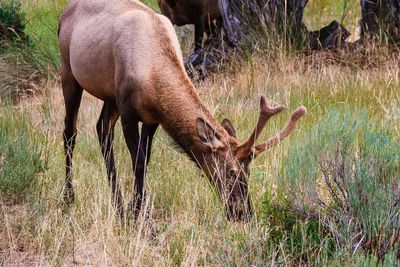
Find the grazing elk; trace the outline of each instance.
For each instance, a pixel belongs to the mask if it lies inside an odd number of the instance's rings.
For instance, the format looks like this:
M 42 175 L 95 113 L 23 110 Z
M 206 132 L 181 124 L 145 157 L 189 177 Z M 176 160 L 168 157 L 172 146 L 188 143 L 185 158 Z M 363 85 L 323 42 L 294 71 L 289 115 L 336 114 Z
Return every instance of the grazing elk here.
M 188 24 L 194 24 L 195 28 L 195 50 L 201 48 L 204 34 L 205 32 L 209 36 L 212 32 L 212 25 L 213 21 L 221 17 L 220 10 L 218 4 L 218 0 L 158 0 L 158 4 L 162 13 L 170 19 L 172 23 L 178 26 L 182 26 Z
M 248 194 L 249 163 L 259 154 L 277 143 L 291 132 L 299 118 L 307 111 L 302 106 L 295 111 L 285 129 L 275 137 L 258 145 L 254 145 L 269 118 L 282 111 L 282 107 L 268 108 L 265 97 L 261 97 L 259 121 L 253 133 L 245 143 L 241 144 L 236 138 L 235 131 L 228 119 L 219 124 L 200 99 L 185 71 L 178 41 L 172 25 L 168 19 L 156 13 L 138 1 L 126 0 L 111 1 L 105 0 L 71 0 L 63 12 L 60 20 L 59 40 L 62 57 L 61 79 L 66 111 L 64 137 L 64 142 L 66 161 L 66 181 L 63 196 L 66 203 L 71 203 L 74 197 L 71 170 L 73 150 L 75 145 L 77 116 L 83 90 L 104 101 L 104 105 L 97 124 L 97 131 L 117 212 L 122 218 L 124 213 L 122 198 L 116 172 L 113 151 L 113 136 L 115 123 L 121 117 L 123 132 L 131 157 L 135 179 L 135 194 L 130 206 L 137 215 L 140 210 L 144 195 L 144 178 L 146 166 L 149 161 L 153 137 L 159 124 L 164 128 L 190 158 L 201 168 L 216 187 L 229 219 L 234 220 L 242 220 L 251 216 L 251 210 Z M 139 122 L 143 122 L 141 134 L 139 137 Z

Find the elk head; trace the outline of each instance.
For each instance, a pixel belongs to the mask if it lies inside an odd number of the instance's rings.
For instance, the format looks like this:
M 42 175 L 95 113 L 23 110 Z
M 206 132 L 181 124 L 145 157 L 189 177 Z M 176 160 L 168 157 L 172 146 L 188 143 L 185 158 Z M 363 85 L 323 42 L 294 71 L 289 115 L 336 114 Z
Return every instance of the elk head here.
M 280 141 L 291 133 L 295 127 L 297 122 L 307 111 L 305 107 L 298 107 L 292 114 L 290 119 L 282 131 L 273 137 L 259 144 L 255 144 L 267 122 L 271 117 L 283 111 L 284 107 L 281 106 L 273 108 L 269 107 L 265 97 L 261 95 L 260 104 L 260 115 L 256 127 L 248 139 L 242 144 L 237 140 L 235 130 L 231 122 L 226 119 L 221 124 L 229 135 L 227 136 L 215 129 L 202 118 L 197 118 L 197 127 L 200 140 L 208 148 L 208 152 L 202 154 L 203 159 L 199 161 L 201 166 L 217 189 L 219 197 L 223 204 L 229 220 L 236 221 L 245 221 L 250 219 L 252 215 L 252 210 L 248 193 L 248 179 L 250 174 L 249 165 L 258 155 L 279 143 Z

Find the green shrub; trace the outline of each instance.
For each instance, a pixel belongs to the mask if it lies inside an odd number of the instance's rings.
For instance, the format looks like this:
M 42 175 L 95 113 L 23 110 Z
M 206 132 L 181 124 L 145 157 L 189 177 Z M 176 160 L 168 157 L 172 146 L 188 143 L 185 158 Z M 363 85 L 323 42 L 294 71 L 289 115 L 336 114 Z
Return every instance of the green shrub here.
M 397 255 L 393 252 L 388 252 L 384 257 L 380 259 L 373 255 L 367 255 L 359 254 L 355 255 L 345 264 L 342 262 L 338 263 L 336 266 L 350 265 L 355 266 L 363 266 L 367 267 L 372 266 L 386 267 L 399 266 L 400 264 L 400 260 L 399 260 Z
M 0 115 L 0 197 L 4 200 L 15 202 L 25 200 L 29 193 L 33 189 L 37 179 L 36 175 L 46 167 L 46 163 L 42 158 L 44 152 L 37 135 L 33 134 L 30 130 L 32 126 L 24 117 L 12 114 L 12 111 L 7 111 L 2 108 Z
M 298 265 L 302 265 L 314 262 L 321 262 L 322 265 L 326 265 L 330 256 L 335 252 L 335 245 L 334 240 L 327 229 L 318 218 L 304 216 L 304 214 L 293 212 L 292 207 L 288 200 L 280 189 L 273 194 L 273 188 L 265 193 L 263 203 L 263 221 L 270 227 L 270 239 L 269 248 L 272 252 L 274 247 L 282 247 L 282 251 L 284 255 L 276 255 L 279 257 L 289 257 L 293 264 Z
M 25 53 L 25 58 L 29 58 L 29 61 L 33 62 L 38 71 L 46 75 L 58 75 L 61 60 L 58 41 L 58 33 L 59 20 L 61 13 L 67 2 L 66 0 L 54 0 L 50 1 L 35 3 L 26 3 L 24 7 L 25 7 L 27 18 L 29 22 L 26 26 L 26 32 L 30 37 L 33 47 L 30 51 L 20 51 Z
M 26 33 L 26 29 L 27 23 L 19 1 L 13 0 L 0 0 L 0 95 L 6 95 L 14 97 L 31 92 L 32 84 L 37 84 L 40 76 L 36 63 L 32 56 L 33 44 Z
M 4 39 L 3 44 L 4 49 L 0 55 L 0 95 L 7 95 L 13 97 L 16 101 L 20 95 L 26 96 L 34 93 L 32 88 L 39 89 L 43 87 L 38 84 L 50 77 L 57 77 L 60 64 L 60 55 L 59 51 L 57 31 L 60 14 L 66 2 L 65 0 L 39 1 L 23 1 L 22 10 L 20 3 L 14 0 L 8 0 L 1 5 L 9 7 L 7 10 L 14 10 L 14 14 L 18 14 L 21 22 L 19 28 L 20 34 L 12 36 L 18 36 L 17 40 L 27 40 L 25 43 Z
M 281 196 L 286 202 L 284 206 L 291 216 L 306 218 L 313 221 L 319 221 L 327 231 L 326 235 L 334 238 L 338 248 L 345 252 L 355 253 L 360 251 L 372 253 L 382 260 L 388 252 L 395 251 L 400 255 L 400 152 L 400 140 L 393 135 L 389 129 L 377 129 L 373 127 L 366 112 L 359 113 L 328 111 L 323 120 L 307 131 L 295 145 L 290 148 L 278 181 L 278 187 L 282 192 Z
M 0 51 L 5 49 L 8 45 L 9 42 L 16 44 L 24 44 L 28 43 L 29 39 L 25 32 L 26 23 L 24 14 L 21 10 L 21 4 L 19 1 L 13 0 L 6 1 L 2 0 L 0 3 Z

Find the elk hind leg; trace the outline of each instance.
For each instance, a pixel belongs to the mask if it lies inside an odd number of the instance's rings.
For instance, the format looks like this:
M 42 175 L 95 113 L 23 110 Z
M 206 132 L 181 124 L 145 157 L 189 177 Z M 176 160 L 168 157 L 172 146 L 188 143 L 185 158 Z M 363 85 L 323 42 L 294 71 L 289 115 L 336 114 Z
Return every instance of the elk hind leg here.
M 64 144 L 64 148 L 66 164 L 66 174 L 65 185 L 63 191 L 63 199 L 66 204 L 71 204 L 74 200 L 74 194 L 72 182 L 72 164 L 73 150 L 74 150 L 77 132 L 76 126 L 77 122 L 77 118 L 82 96 L 82 92 L 83 90 L 73 76 L 70 70 L 68 70 L 64 67 L 61 72 L 62 86 L 65 104 L 65 128 L 63 134 Z

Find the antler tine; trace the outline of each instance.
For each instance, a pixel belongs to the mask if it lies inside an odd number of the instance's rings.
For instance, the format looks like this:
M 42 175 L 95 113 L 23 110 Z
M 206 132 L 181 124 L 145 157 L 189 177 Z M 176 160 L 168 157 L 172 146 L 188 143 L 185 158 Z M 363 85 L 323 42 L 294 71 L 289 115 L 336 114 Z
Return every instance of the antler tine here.
M 277 144 L 283 139 L 289 135 L 294 129 L 298 121 L 303 115 L 307 113 L 307 109 L 303 106 L 302 106 L 298 108 L 293 112 L 289 121 L 286 125 L 284 129 L 276 135 L 268 140 L 256 146 L 256 154 L 258 154 L 264 151 L 269 149 Z
M 242 146 L 242 149 L 250 151 L 255 142 L 261 133 L 267 122 L 271 117 L 279 113 L 284 110 L 284 106 L 279 106 L 275 108 L 272 108 L 268 107 L 266 98 L 262 95 L 260 99 L 260 113 L 258 121 L 256 126 L 254 130 L 250 136 L 247 140 Z

